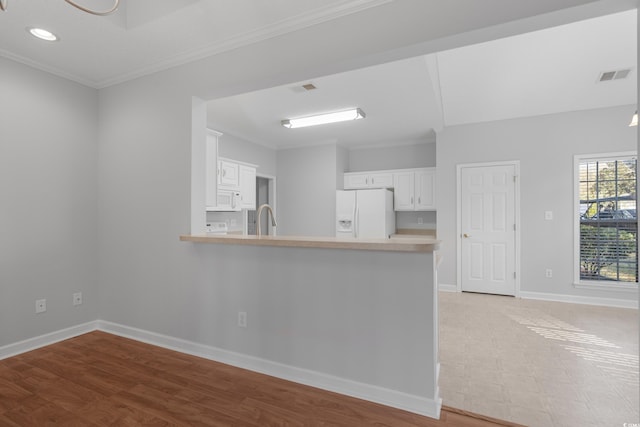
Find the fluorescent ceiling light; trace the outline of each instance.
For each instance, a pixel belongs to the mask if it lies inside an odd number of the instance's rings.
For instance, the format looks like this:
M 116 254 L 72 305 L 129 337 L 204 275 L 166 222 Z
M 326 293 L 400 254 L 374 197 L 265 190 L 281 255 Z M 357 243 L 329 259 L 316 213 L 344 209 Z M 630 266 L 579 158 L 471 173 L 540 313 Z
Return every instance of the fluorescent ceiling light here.
M 282 126 L 289 128 L 295 128 L 311 126 L 353 120 L 361 119 L 366 117 L 364 112 L 359 108 L 349 109 L 351 110 L 321 114 L 307 117 L 283 120 L 281 122 Z
M 638 112 L 636 111 L 633 116 L 631 121 L 629 125 L 630 127 L 634 126 L 638 126 Z
M 34 35 L 33 36 L 46 41 L 56 41 L 60 39 L 54 34 L 47 30 L 39 28 L 27 28 L 30 34 Z

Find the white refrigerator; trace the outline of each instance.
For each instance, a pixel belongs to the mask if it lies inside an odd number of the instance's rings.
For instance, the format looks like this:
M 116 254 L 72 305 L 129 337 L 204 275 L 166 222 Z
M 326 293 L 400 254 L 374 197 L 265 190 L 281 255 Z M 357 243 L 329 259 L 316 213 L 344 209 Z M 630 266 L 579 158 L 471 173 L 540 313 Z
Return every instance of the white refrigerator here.
M 336 237 L 381 238 L 389 238 L 396 230 L 396 220 L 393 205 L 393 191 L 386 189 L 366 189 L 362 190 L 338 190 L 336 197 Z

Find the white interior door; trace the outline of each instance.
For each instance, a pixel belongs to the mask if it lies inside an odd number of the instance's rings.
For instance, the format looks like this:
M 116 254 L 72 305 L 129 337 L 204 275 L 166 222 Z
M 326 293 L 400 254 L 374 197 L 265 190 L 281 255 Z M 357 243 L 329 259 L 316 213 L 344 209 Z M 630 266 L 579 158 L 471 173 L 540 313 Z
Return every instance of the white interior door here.
M 515 209 L 515 164 L 491 166 L 473 166 L 461 168 L 460 206 L 461 284 L 462 291 L 466 291 L 515 296 L 516 282 Z

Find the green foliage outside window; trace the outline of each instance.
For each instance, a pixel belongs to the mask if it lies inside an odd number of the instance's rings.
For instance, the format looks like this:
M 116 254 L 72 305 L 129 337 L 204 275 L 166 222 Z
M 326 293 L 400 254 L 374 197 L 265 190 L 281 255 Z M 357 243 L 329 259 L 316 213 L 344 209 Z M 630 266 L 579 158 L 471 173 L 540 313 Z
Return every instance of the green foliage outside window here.
M 603 227 L 581 224 L 580 228 L 581 238 L 580 252 L 581 264 L 581 278 L 588 280 L 603 280 L 636 281 L 637 270 L 636 265 L 636 233 L 622 230 L 612 227 Z

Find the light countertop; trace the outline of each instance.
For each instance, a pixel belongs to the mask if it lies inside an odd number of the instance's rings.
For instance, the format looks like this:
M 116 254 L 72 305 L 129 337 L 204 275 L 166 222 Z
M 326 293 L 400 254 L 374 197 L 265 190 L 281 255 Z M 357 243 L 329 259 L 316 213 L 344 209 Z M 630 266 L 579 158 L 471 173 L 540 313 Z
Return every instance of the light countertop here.
M 431 236 L 417 237 L 403 237 L 395 235 L 390 239 L 371 239 L 306 236 L 263 236 L 230 234 L 224 235 L 203 234 L 199 235 L 181 235 L 179 240 L 197 243 L 226 244 L 264 246 L 339 249 L 364 250 L 402 252 L 432 252 L 438 249 L 440 242 Z

